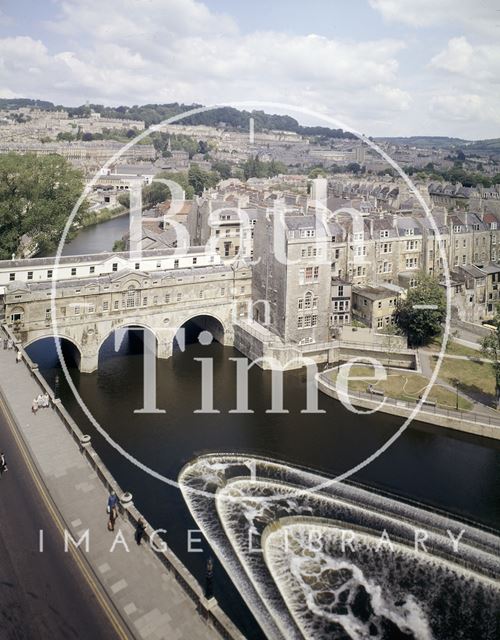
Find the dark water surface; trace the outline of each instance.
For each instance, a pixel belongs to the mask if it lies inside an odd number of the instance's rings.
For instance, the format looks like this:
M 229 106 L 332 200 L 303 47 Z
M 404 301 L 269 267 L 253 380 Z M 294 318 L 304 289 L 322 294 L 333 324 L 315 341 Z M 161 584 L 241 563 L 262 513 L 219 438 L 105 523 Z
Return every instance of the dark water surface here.
M 193 343 L 170 359 L 157 362 L 157 406 L 167 411 L 161 415 L 139 415 L 132 412 L 142 407 L 142 345 L 132 334 L 117 355 L 109 338 L 101 350 L 99 370 L 93 374 L 81 374 L 73 366 L 71 373 L 76 386 L 95 418 L 122 447 L 151 468 L 174 480 L 184 464 L 202 452 L 244 452 L 268 456 L 332 475 L 348 469 L 361 461 L 389 438 L 401 424 L 400 418 L 380 413 L 369 416 L 358 416 L 347 411 L 340 403 L 320 394 L 319 406 L 327 412 L 321 415 L 300 414 L 305 407 L 305 375 L 301 372 L 285 373 L 284 405 L 290 414 L 265 414 L 271 406 L 271 375 L 255 367 L 249 373 L 249 405 L 255 414 L 230 414 L 236 403 L 235 364 L 229 357 L 243 357 L 236 350 L 216 344 L 204 347 Z M 360 483 L 442 510 L 500 531 L 500 443 L 414 422 L 391 448 L 352 479 Z M 61 376 L 60 396 L 84 433 L 91 434 L 93 445 L 123 489 L 133 492 L 135 503 L 153 525 L 167 530 L 167 542 L 203 585 L 205 576 L 205 565 L 209 550 L 204 542 L 204 553 L 187 553 L 187 529 L 196 527 L 178 490 L 150 477 L 123 458 L 90 425 Z M 261 634 L 247 609 L 221 567 L 216 565 L 215 594 L 221 605 L 249 638 L 262 638 Z M 200 365 L 194 357 L 214 358 L 214 405 L 221 413 L 208 415 L 192 413 L 201 406 Z M 27 349 L 51 384 L 59 368 L 52 340 L 43 340 Z

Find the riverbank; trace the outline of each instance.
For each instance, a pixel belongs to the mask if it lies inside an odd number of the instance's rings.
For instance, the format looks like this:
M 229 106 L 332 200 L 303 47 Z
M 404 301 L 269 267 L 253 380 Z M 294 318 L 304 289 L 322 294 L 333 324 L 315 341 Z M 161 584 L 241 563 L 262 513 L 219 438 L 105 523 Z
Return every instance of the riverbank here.
M 434 403 L 424 403 L 415 418 L 419 421 L 479 436 L 500 440 L 500 419 L 495 419 L 486 415 L 479 415 L 472 412 L 467 413 L 437 407 Z M 365 409 L 407 418 L 415 411 L 416 402 L 412 403 L 403 400 L 387 397 L 383 393 L 377 394 L 364 393 L 359 391 L 349 391 L 349 400 L 353 406 Z M 317 374 L 318 387 L 325 395 L 340 401 L 335 385 L 330 382 L 329 378 L 333 369 Z
M 132 496 L 123 491 L 111 475 L 90 443 L 90 438 L 84 435 L 52 391 L 26 353 L 22 352 L 22 363 L 16 363 L 14 350 L 0 350 L 0 392 L 21 437 L 26 443 L 35 464 L 64 521 L 66 529 L 76 541 L 88 532 L 89 548 L 82 556 L 89 565 L 110 599 L 135 637 L 145 637 L 145 629 L 149 627 L 156 637 L 201 640 L 215 640 L 220 637 L 243 640 L 243 636 L 221 609 L 214 598 L 207 600 L 200 585 L 172 551 L 156 536 L 156 546 L 153 550 L 148 543 L 154 534 L 154 529 L 146 520 L 145 543 L 139 550 L 134 544 L 134 529 L 141 515 L 132 502 Z M 112 489 L 121 498 L 120 509 L 121 514 L 115 528 L 121 531 L 126 544 L 119 543 L 112 550 L 113 535 L 105 530 L 106 519 L 105 508 L 107 497 Z M 40 411 L 36 416 L 31 413 L 31 399 L 41 392 L 50 394 L 52 408 Z M 131 551 L 124 548 L 129 544 Z
M 111 220 L 118 217 L 124 216 L 128 214 L 128 209 L 119 204 L 118 206 L 111 208 L 106 207 L 95 211 L 89 211 L 86 213 L 77 229 L 80 230 Z

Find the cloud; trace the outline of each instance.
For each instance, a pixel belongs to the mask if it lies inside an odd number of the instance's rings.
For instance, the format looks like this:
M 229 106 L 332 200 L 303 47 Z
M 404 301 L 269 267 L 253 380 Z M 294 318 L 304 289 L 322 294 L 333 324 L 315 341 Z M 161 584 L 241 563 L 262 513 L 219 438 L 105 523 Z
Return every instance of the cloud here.
M 460 24 L 472 30 L 490 34 L 498 38 L 498 27 L 499 17 L 497 0 L 483 0 L 479 2 L 475 0 L 368 0 L 371 7 L 380 12 L 384 19 L 390 22 L 396 22 L 416 27 L 447 26 Z
M 457 37 L 449 40 L 447 47 L 432 58 L 430 65 L 439 70 L 465 77 L 476 81 L 480 80 L 484 83 L 491 82 L 498 85 L 500 74 L 500 45 L 495 44 L 491 44 L 472 46 L 469 42 L 466 37 Z
M 343 115 L 356 125 L 365 124 L 374 118 L 387 119 L 391 114 L 408 108 L 411 96 L 399 86 L 398 54 L 405 45 L 398 39 L 386 39 L 358 42 L 331 39 L 317 35 L 293 35 L 270 31 L 260 31 L 242 34 L 232 18 L 211 12 L 205 5 L 194 0 L 152 0 L 146 4 L 138 0 L 64 0 L 58 3 L 58 13 L 46 26 L 71 46 L 50 55 L 41 42 L 26 37 L 0 40 L 1 73 L 4 86 L 13 93 L 48 97 L 47 90 L 57 102 L 79 103 L 85 100 L 115 104 L 176 101 L 212 103 L 239 100 L 257 100 L 290 102 L 311 108 L 325 109 L 338 116 Z M 12 48 L 19 50 L 23 68 L 37 68 L 35 76 L 20 72 L 18 57 Z

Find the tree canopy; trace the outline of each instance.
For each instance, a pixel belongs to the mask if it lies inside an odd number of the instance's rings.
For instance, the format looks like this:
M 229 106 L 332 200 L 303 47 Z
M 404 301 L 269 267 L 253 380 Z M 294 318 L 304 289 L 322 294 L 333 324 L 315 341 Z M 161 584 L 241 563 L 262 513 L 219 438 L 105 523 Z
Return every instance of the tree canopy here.
M 0 259 L 9 259 L 18 252 L 21 238 L 26 235 L 32 239 L 31 245 L 41 251 L 52 249 L 57 245 L 68 218 L 83 189 L 84 183 L 82 173 L 71 166 L 67 160 L 56 154 L 42 157 L 31 154 L 21 155 L 13 153 L 0 155 Z M 74 221 L 79 222 L 87 210 L 84 202 Z
M 405 300 L 399 300 L 396 308 L 395 319 L 397 325 L 407 337 L 410 345 L 414 347 L 425 345 L 434 337 L 440 334 L 446 311 L 445 292 L 434 277 L 421 274 L 415 287 L 409 289 Z M 418 305 L 436 305 L 436 309 L 426 309 L 418 308 Z

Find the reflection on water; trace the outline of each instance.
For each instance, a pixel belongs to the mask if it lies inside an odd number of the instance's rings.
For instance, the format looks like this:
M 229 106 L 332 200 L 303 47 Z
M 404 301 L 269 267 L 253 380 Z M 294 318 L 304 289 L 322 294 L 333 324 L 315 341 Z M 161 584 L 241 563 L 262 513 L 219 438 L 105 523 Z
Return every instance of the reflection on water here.
M 228 358 L 242 356 L 236 350 L 216 344 L 208 346 L 192 345 L 168 360 L 157 361 L 158 407 L 166 409 L 164 415 L 139 415 L 132 412 L 142 406 L 142 357 L 140 345 L 124 343 L 119 354 L 113 352 L 111 339 L 102 348 L 99 370 L 93 374 L 80 374 L 73 368 L 72 373 L 76 386 L 93 414 L 119 444 L 148 466 L 175 480 L 183 466 L 202 452 L 221 451 L 260 454 L 318 470 L 327 475 L 338 473 L 356 464 L 386 440 L 400 424 L 400 419 L 382 414 L 365 417 L 353 415 L 332 399 L 322 396 L 319 403 L 326 415 L 300 414 L 305 405 L 305 376 L 300 372 L 286 372 L 284 402 L 290 414 L 265 414 L 271 405 L 270 374 L 254 367 L 249 373 L 249 404 L 255 414 L 229 414 L 236 404 L 234 373 L 236 364 Z M 356 480 L 500 529 L 500 447 L 497 443 L 416 423 L 386 453 L 357 475 Z M 154 526 L 166 528 L 168 543 L 203 584 L 209 547 L 205 544 L 203 553 L 187 553 L 187 529 L 196 526 L 179 492 L 145 475 L 117 454 L 90 425 L 62 380 L 60 392 L 65 405 L 85 432 L 90 434 L 95 447 L 121 486 L 134 494 L 134 501 Z M 215 576 L 215 594 L 222 606 L 250 638 L 262 637 L 236 590 L 231 587 L 222 567 L 217 565 Z M 194 357 L 212 357 L 214 361 L 214 405 L 221 413 L 206 415 L 192 413 L 201 405 L 200 382 L 200 363 Z M 45 341 L 31 345 L 29 351 L 51 383 L 58 369 L 53 354 Z
M 119 240 L 128 232 L 129 224 L 129 215 L 122 215 L 100 223 L 84 228 L 79 231 L 74 239 L 63 247 L 62 255 L 67 256 L 71 256 L 98 253 L 112 251 L 115 241 Z M 55 250 L 50 254 L 55 255 Z

